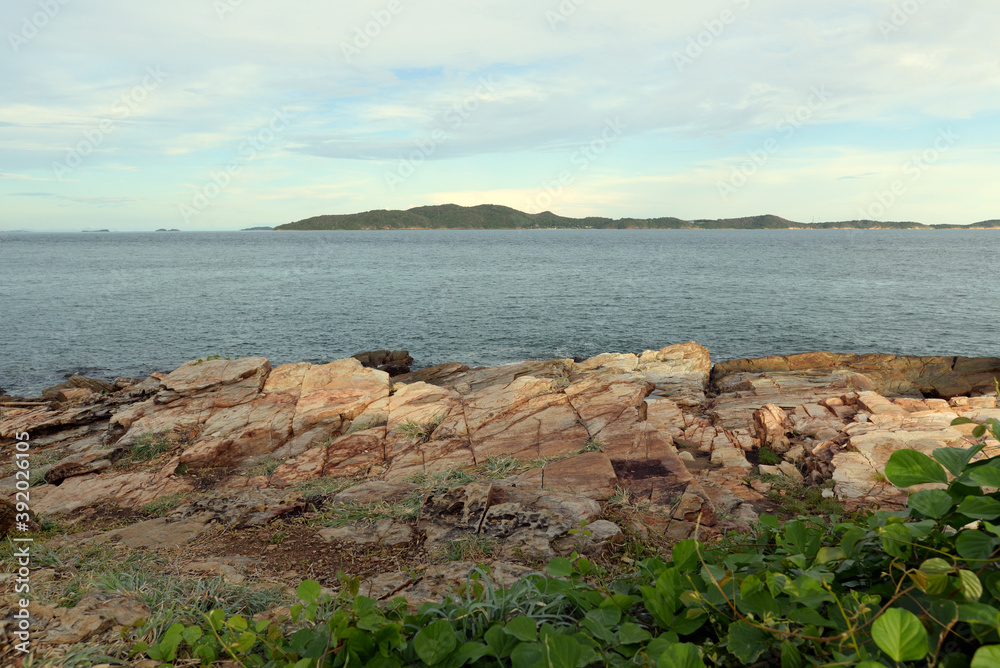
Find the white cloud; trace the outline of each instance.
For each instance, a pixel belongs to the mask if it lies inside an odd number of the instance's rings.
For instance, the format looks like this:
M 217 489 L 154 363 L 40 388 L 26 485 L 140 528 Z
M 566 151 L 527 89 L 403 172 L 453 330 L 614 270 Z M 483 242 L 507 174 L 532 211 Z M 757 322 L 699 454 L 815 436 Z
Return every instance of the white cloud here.
M 888 170 L 905 150 L 921 150 L 926 129 L 952 124 L 969 138 L 940 171 L 950 193 L 928 181 L 909 194 L 916 217 L 948 216 L 970 222 L 984 211 L 981 182 L 997 178 L 996 162 L 976 160 L 973 147 L 997 145 L 994 117 L 1000 113 L 1000 54 L 992 46 L 1000 25 L 1000 10 L 992 0 L 924 2 L 913 15 L 894 15 L 894 0 L 806 3 L 789 0 L 714 0 L 704 3 L 640 0 L 623 5 L 588 0 L 563 17 L 557 0 L 490 0 L 473 3 L 399 0 L 403 9 L 384 26 L 369 26 L 388 6 L 385 0 L 344 3 L 310 0 L 289 4 L 244 2 L 221 18 L 208 0 L 151 4 L 111 0 L 100 4 L 71 3 L 29 43 L 0 55 L 0 157 L 7 171 L 35 179 L 52 178 L 52 164 L 104 119 L 116 118 L 116 128 L 73 175 L 63 195 L 126 198 L 138 187 L 148 196 L 131 207 L 159 207 L 224 162 L 279 108 L 291 111 L 295 119 L 232 188 L 248 188 L 243 203 L 261 198 L 261 219 L 403 206 L 407 201 L 501 197 L 519 203 L 613 117 L 629 127 L 621 144 L 559 198 L 566 211 L 611 215 L 742 216 L 767 203 L 748 194 L 722 204 L 713 189 L 718 173 L 775 134 L 776 124 L 802 106 L 815 86 L 826 87 L 830 98 L 754 180 L 776 214 L 793 216 L 811 202 L 824 206 L 816 216 L 834 218 L 844 210 L 824 179 Z M 397 194 L 386 190 L 382 174 L 437 131 L 446 133 L 417 174 Z M 149 67 L 161 68 L 167 77 L 123 118 L 114 115 L 114 104 L 141 83 Z M 34 4 L 9 3 L 0 8 L 0 22 L 16 27 Z M 318 174 L 356 185 L 348 197 L 334 196 L 315 181 Z M 43 216 L 37 198 L 15 198 L 16 213 L 32 220 Z M 850 199 L 853 185 L 867 179 L 848 179 L 833 189 Z M 302 187 L 292 212 L 283 196 L 296 183 Z M 374 34 L 362 49 L 354 43 L 357 28 Z M 235 197 L 215 203 L 219 225 Z M 483 78 L 496 83 L 490 91 L 479 91 Z M 360 50 L 346 62 L 344 44 Z

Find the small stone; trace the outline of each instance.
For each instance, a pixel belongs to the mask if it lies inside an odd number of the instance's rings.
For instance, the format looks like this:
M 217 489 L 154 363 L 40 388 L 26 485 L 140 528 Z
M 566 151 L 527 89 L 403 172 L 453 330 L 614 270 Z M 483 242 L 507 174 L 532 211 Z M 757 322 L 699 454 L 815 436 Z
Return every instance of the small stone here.
M 829 499 L 834 498 L 835 495 L 833 490 L 831 489 L 824 489 L 821 494 L 824 499 Z
M 681 460 L 689 462 L 694 462 L 695 458 L 693 454 L 689 451 L 685 450 L 678 451 L 678 456 Z

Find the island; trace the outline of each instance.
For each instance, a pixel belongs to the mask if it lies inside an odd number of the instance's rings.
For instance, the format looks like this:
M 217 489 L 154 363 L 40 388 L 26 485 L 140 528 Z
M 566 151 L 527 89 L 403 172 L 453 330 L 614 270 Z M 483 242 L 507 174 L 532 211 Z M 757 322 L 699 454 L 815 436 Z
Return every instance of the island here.
M 161 228 L 156 230 L 156 232 L 180 232 L 181 230 L 175 228 L 171 229 L 170 229 Z
M 274 228 L 270 226 L 255 226 L 257 227 L 244 228 L 240 231 L 272 231 Z
M 814 223 L 800 223 L 770 214 L 727 219 L 707 219 L 685 220 L 675 217 L 614 219 L 602 217 L 575 218 L 560 216 L 549 211 L 538 213 L 527 213 L 505 206 L 488 204 L 469 207 L 452 204 L 416 207 L 406 210 L 375 210 L 351 214 L 317 216 L 277 226 L 274 230 L 373 230 L 466 229 L 800 229 L 905 229 L 920 230 L 943 229 L 1000 229 L 1000 219 L 978 222 L 970 225 L 952 224 L 927 225 L 916 222 L 886 222 L 866 220 Z

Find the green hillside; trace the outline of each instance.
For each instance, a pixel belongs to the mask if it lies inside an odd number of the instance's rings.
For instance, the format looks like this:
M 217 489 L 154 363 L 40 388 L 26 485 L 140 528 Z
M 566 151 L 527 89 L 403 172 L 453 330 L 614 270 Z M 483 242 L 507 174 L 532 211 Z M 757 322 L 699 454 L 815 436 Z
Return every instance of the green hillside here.
M 669 217 L 644 219 L 632 218 L 613 219 L 601 217 L 571 218 L 557 215 L 549 211 L 533 214 L 523 212 L 506 206 L 489 204 L 467 207 L 451 204 L 416 207 L 405 211 L 395 210 L 376 210 L 352 214 L 318 216 L 278 226 L 275 230 L 381 230 L 406 229 L 861 229 L 1000 229 L 1000 220 L 983 221 L 972 225 L 925 225 L 914 222 L 884 222 L 867 220 L 817 223 L 798 223 L 771 214 L 719 220 L 701 219 L 690 221 Z

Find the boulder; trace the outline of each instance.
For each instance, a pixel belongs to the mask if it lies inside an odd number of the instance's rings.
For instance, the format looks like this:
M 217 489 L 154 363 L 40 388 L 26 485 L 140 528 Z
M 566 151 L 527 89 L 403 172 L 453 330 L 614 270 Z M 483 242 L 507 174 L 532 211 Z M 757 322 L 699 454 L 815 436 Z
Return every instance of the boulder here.
M 779 406 L 772 404 L 766 404 L 753 413 L 753 432 L 761 447 L 767 446 L 777 453 L 786 452 L 790 446 L 789 435 L 795 430 L 787 414 Z

